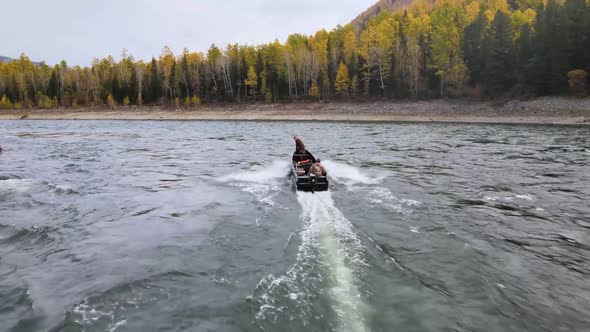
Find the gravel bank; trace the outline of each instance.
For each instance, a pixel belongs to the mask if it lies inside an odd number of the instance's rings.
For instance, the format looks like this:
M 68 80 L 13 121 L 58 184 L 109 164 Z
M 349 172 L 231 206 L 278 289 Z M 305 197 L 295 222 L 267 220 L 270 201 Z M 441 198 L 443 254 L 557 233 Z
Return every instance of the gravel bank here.
M 0 120 L 30 119 L 71 120 L 79 119 L 86 120 L 219 120 L 328 121 L 364 121 L 387 122 L 454 122 L 477 123 L 556 124 L 590 125 L 590 98 L 581 99 L 577 98 L 548 97 L 524 101 L 515 100 L 504 102 L 477 102 L 461 100 L 443 100 L 410 102 L 322 103 L 254 104 L 231 104 L 203 106 L 195 110 L 177 110 L 158 107 L 130 108 L 120 108 L 115 110 L 93 109 L 84 109 L 68 110 L 64 109 L 21 111 L 0 111 Z

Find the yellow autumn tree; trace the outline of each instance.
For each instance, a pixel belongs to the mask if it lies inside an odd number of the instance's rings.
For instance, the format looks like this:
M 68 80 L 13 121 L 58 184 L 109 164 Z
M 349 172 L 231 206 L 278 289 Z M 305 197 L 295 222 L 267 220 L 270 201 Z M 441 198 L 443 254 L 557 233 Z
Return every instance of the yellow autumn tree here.
M 319 98 L 320 94 L 319 86 L 316 80 L 313 80 L 311 86 L 309 93 L 310 96 L 315 98 Z
M 2 98 L 0 101 L 0 108 L 3 109 L 12 109 L 13 107 L 13 105 L 9 98 L 5 95 L 4 94 Z
M 357 33 L 353 25 L 349 24 L 343 28 L 344 37 L 343 38 L 343 48 L 344 58 L 347 64 L 356 64 L 356 59 L 355 55 L 357 54 Z
M 533 9 L 529 8 L 528 8 L 524 11 L 524 15 L 526 16 L 528 24 L 532 26 L 534 23 L 536 19 L 536 13 Z
M 507 0 L 489 0 L 487 3 L 488 9 L 484 12 L 489 22 L 493 21 L 497 11 L 500 11 L 506 14 L 509 14 L 509 6 Z
M 436 75 L 440 78 L 440 96 L 444 97 L 444 86 L 447 82 L 453 84 L 460 90 L 463 83 L 467 76 L 467 69 L 460 54 L 461 36 L 461 30 L 457 24 L 455 19 L 459 14 L 459 8 L 446 3 L 434 10 L 431 16 L 432 28 L 432 58 L 433 62 L 431 66 L 435 71 Z
M 586 71 L 579 69 L 569 71 L 567 76 L 568 78 L 568 82 L 570 90 L 573 94 L 582 95 L 585 93 L 588 74 Z
M 389 79 L 391 72 L 391 59 L 393 51 L 394 41 L 397 34 L 396 23 L 392 15 L 387 13 L 383 13 L 370 21 L 367 27 L 361 34 L 359 39 L 360 43 L 359 53 L 366 63 L 363 69 L 364 75 L 365 95 L 369 94 L 369 87 L 372 81 L 377 82 L 383 95 L 386 87 L 385 82 Z
M 107 104 L 109 108 L 114 109 L 117 107 L 117 103 L 112 95 L 113 94 L 109 94 L 107 98 Z
M 198 96 L 194 95 L 193 96 L 191 99 L 191 105 L 196 108 L 197 107 L 201 105 L 201 100 Z
M 248 90 L 248 94 L 254 98 L 252 99 L 255 99 L 257 86 L 258 84 L 258 79 L 257 74 L 253 66 L 250 66 L 248 71 L 247 76 L 245 83 L 246 86 Z
M 472 1 L 471 3 L 465 6 L 466 25 L 471 23 L 476 19 L 480 12 L 480 6 L 478 2 L 476 1 Z
M 343 97 L 347 97 L 349 95 L 350 87 L 350 79 L 348 69 L 345 64 L 341 61 L 338 67 L 336 79 L 335 84 L 336 93 Z

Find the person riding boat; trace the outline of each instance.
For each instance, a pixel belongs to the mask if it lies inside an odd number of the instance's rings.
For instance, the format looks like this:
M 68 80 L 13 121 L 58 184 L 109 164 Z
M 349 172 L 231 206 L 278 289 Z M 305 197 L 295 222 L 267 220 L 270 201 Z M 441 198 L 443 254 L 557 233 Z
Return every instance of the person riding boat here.
M 305 151 L 305 146 L 301 139 L 296 136 L 293 137 L 293 138 L 295 142 L 296 146 L 296 153 L 303 154 L 305 154 L 306 150 Z
M 323 176 L 327 176 L 327 172 L 325 167 L 321 164 L 321 159 L 318 158 L 314 164 L 313 164 L 309 170 L 309 174 L 318 177 Z
M 311 157 L 305 148 L 304 144 L 300 138 L 296 136 L 293 137 L 296 145 L 296 150 L 294 156 L 294 161 L 296 161 L 303 164 L 304 163 L 308 162 L 311 158 Z

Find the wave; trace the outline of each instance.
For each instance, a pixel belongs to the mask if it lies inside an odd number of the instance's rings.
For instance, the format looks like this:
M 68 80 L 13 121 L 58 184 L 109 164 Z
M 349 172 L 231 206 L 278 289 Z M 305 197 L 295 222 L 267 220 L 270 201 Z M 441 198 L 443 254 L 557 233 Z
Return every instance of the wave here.
M 48 245 L 56 240 L 55 235 L 57 228 L 50 226 L 43 226 L 33 225 L 27 228 L 20 228 L 14 225 L 8 225 L 0 224 L 0 243 L 5 245 L 18 243 L 20 245 L 24 246 L 32 244 L 41 246 L 42 245 Z
M 26 179 L 21 179 L 12 178 L 4 180 L 0 180 L 0 194 L 5 193 L 12 193 L 17 192 L 19 193 L 28 191 L 31 187 L 33 181 Z
M 546 210 L 541 206 L 539 206 L 540 202 L 538 202 L 536 197 L 531 194 L 526 193 L 521 195 L 517 193 L 512 195 L 501 195 L 481 194 L 483 201 L 481 201 L 481 205 L 485 205 L 507 211 L 517 211 L 523 216 L 531 217 L 545 220 L 549 220 L 546 217 L 529 212 L 534 209 L 535 212 L 543 214 Z
M 66 185 L 61 185 L 57 184 L 47 181 L 43 181 L 39 182 L 31 179 L 23 179 L 15 177 L 9 177 L 11 178 L 4 177 L 6 178 L 0 178 L 0 194 L 5 193 L 23 193 L 28 191 L 35 186 L 40 185 L 46 186 L 51 192 L 58 194 L 77 194 L 78 192 L 74 189 Z
M 411 213 L 416 207 L 421 205 L 422 203 L 418 201 L 410 199 L 396 197 L 388 188 L 375 185 L 382 183 L 386 176 L 378 176 L 370 175 L 353 166 L 328 160 L 324 162 L 328 172 L 328 176 L 336 182 L 340 183 L 345 185 L 349 191 L 363 191 L 364 196 L 371 205 L 378 205 L 395 212 L 404 214 Z
M 333 319 L 337 321 L 337 330 L 366 331 L 366 318 L 367 306 L 363 301 L 358 285 L 362 279 L 363 267 L 367 266 L 365 249 L 355 232 L 354 227 L 335 206 L 330 192 L 323 192 L 314 194 L 298 192 L 297 198 L 302 208 L 302 230 L 295 264 L 282 276 L 269 275 L 260 281 L 252 297 L 259 305 L 258 319 L 268 319 L 275 321 L 284 316 L 296 316 L 305 327 L 312 320 L 319 320 L 317 313 L 329 310 Z M 329 303 L 329 309 L 321 306 L 325 303 Z
M 515 194 L 517 195 L 498 196 L 488 195 L 484 195 L 483 198 L 486 201 L 492 201 L 492 202 L 500 200 L 503 201 L 511 202 L 515 200 L 527 201 L 532 202 L 536 200 L 536 199 L 533 195 L 529 194 Z
M 411 213 L 415 207 L 420 206 L 422 203 L 418 201 L 410 199 L 396 197 L 388 188 L 380 187 L 370 188 L 370 189 L 366 197 L 368 201 L 372 204 L 380 205 L 384 207 L 389 210 L 404 214 Z
M 368 185 L 380 183 L 384 178 L 383 176 L 378 177 L 374 177 L 367 174 L 363 172 L 358 168 L 347 164 L 335 162 L 330 160 L 327 160 L 323 162 L 328 172 L 328 177 L 336 181 L 336 182 L 344 184 L 350 187 L 355 184 L 364 184 Z
M 157 293 L 151 294 L 145 290 L 150 288 L 148 281 L 139 281 L 115 287 L 111 289 L 85 299 L 80 303 L 74 305 L 71 310 L 67 311 L 62 325 L 64 330 L 68 330 L 75 327 L 85 330 L 97 330 L 113 332 L 127 324 L 129 313 L 143 306 L 148 305 L 156 301 Z
M 258 166 L 254 169 L 246 171 L 242 171 L 223 176 L 218 179 L 221 182 L 227 183 L 230 182 L 243 182 L 260 183 L 264 184 L 273 179 L 282 178 L 286 177 L 290 171 L 290 163 L 287 161 L 281 161 L 277 160 L 272 162 L 269 166 Z
M 254 195 L 258 201 L 270 207 L 275 207 L 274 197 L 281 191 L 280 179 L 284 179 L 290 172 L 290 163 L 287 161 L 277 161 L 270 162 L 270 166 L 258 166 L 251 170 L 236 172 L 221 177 L 216 180 L 222 183 L 226 183 L 240 188 L 244 191 Z
M 2 181 L 14 179 L 21 179 L 20 177 L 11 175 L 0 175 L 0 181 Z
M 171 270 L 147 276 L 140 279 L 123 281 L 119 284 L 107 289 L 97 292 L 74 305 L 65 313 L 65 317 L 56 331 L 112 331 L 129 330 L 128 324 L 135 326 L 142 325 L 137 313 L 156 307 L 161 308 L 161 303 L 172 296 L 170 289 L 163 287 L 162 283 L 167 284 L 177 282 L 183 284 L 187 280 L 191 280 L 196 276 L 179 270 Z M 153 326 L 150 330 L 158 329 Z
M 105 331 L 114 332 L 121 326 L 127 323 L 125 316 L 119 317 L 120 315 L 114 310 L 103 309 L 104 311 L 84 303 L 74 306 L 71 315 L 73 321 L 82 326 L 92 326 L 93 324 L 100 325 L 104 325 Z M 124 309 L 118 309 L 122 311 Z M 94 322 L 99 322 L 98 324 Z
M 43 181 L 42 183 L 47 186 L 50 190 L 51 191 L 57 194 L 68 194 L 66 195 L 73 194 L 78 194 L 78 192 L 71 187 L 66 185 L 60 185 L 52 183 L 47 181 Z

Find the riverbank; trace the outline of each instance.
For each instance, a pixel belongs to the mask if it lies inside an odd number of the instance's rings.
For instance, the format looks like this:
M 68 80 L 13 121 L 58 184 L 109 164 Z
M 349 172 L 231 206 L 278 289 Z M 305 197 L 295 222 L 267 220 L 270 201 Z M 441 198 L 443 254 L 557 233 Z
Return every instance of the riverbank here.
M 64 109 L 21 111 L 0 111 L 0 120 L 32 119 L 37 120 L 236 120 L 259 121 L 347 121 L 370 122 L 442 122 L 487 123 L 542 124 L 578 125 L 590 125 L 590 98 L 581 99 L 577 98 L 548 97 L 525 101 L 493 102 L 477 102 L 461 100 L 445 100 L 406 102 L 395 102 L 305 103 L 269 104 L 231 104 L 202 106 L 194 110 L 177 110 L 151 106 L 142 108 L 134 107 L 121 107 L 115 110 L 105 109 L 91 109 L 83 108 L 74 110 Z

